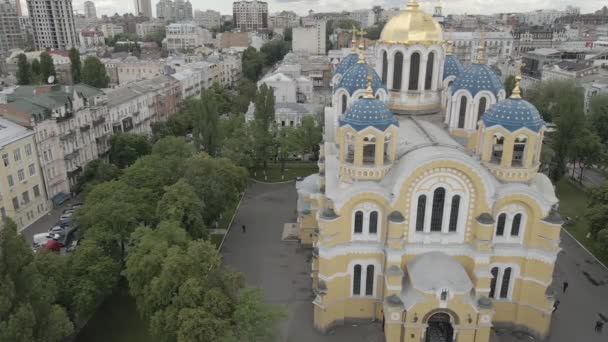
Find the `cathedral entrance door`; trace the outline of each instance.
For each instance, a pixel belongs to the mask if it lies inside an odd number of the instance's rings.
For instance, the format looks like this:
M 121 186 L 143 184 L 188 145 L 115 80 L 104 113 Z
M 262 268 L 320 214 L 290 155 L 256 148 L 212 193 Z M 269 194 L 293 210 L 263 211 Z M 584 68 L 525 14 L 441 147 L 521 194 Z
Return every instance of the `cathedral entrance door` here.
M 426 337 L 425 342 L 453 342 L 454 331 L 451 323 L 450 322 L 450 316 L 446 313 L 440 313 L 435 314 L 428 319 L 428 327 L 426 331 Z

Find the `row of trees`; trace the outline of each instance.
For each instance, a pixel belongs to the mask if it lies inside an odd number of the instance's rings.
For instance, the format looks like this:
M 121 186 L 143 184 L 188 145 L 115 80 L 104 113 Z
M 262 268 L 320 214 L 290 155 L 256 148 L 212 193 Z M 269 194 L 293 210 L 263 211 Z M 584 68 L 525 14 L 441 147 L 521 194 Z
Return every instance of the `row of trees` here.
M 19 54 L 17 57 L 17 65 L 18 69 L 16 75 L 18 85 L 46 84 L 50 76 L 56 76 L 56 73 L 52 58 L 47 52 L 41 52 L 39 59 L 34 59 L 30 64 L 25 54 Z
M 254 47 L 248 47 L 244 52 L 242 56 L 242 65 L 243 75 L 248 79 L 254 82 L 258 81 L 263 71 L 264 67 L 269 67 L 281 60 L 291 49 L 291 42 L 286 40 L 274 39 L 262 46 L 259 52 Z

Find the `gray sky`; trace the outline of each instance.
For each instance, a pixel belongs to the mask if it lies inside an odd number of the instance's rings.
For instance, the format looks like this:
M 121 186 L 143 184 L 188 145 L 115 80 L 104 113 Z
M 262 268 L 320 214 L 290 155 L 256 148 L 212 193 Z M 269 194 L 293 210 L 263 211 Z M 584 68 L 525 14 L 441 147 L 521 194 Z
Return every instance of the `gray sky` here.
M 606 4 L 606 0 L 479 0 L 443 0 L 445 14 L 458 14 L 462 13 L 479 14 L 488 14 L 500 12 L 524 12 L 542 8 L 555 9 L 564 9 L 567 5 L 580 6 L 583 13 L 591 12 L 599 9 Z M 374 5 L 380 5 L 385 8 L 398 7 L 403 7 L 408 0 L 266 0 L 269 4 L 269 11 L 273 13 L 283 10 L 292 10 L 301 15 L 312 9 L 316 12 L 323 12 L 370 8 Z M 132 12 L 134 7 L 133 0 L 93 0 L 96 5 L 98 16 L 105 14 Z M 204 10 L 209 9 L 217 10 L 224 14 L 232 14 L 232 0 L 191 0 L 194 9 Z M 431 11 L 438 0 L 418 0 L 427 11 Z M 85 0 L 73 0 L 73 9 L 83 14 L 83 4 Z M 153 13 L 158 0 L 152 0 Z M 26 0 L 21 0 L 24 5 Z

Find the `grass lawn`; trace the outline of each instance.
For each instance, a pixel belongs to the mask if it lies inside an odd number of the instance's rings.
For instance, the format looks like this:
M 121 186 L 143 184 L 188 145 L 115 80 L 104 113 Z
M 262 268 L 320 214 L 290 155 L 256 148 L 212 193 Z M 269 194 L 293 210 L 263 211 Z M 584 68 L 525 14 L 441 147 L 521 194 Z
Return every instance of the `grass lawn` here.
M 563 218 L 569 217 L 574 219 L 574 223 L 565 226 L 565 229 L 569 232 L 580 242 L 605 264 L 608 264 L 608 258 L 600 258 L 594 241 L 585 237 L 589 231 L 589 224 L 585 216 L 587 208 L 587 194 L 585 189 L 569 180 L 568 177 L 565 177 L 557 183 L 557 194 L 560 201 L 559 211 Z
M 278 182 L 294 180 L 297 177 L 302 176 L 304 177 L 319 172 L 318 165 L 314 162 L 291 162 L 286 164 L 285 169 L 284 178 L 281 172 L 281 166 L 273 164 L 269 166 L 265 177 L 263 169 L 256 172 L 250 172 L 250 176 L 257 181 L 268 182 Z

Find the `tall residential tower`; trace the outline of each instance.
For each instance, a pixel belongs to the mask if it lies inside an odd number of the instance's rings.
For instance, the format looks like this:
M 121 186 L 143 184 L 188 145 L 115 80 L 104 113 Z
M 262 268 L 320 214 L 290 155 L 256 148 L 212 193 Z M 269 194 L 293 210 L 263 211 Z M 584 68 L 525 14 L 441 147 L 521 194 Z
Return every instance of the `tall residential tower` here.
M 93 1 L 85 1 L 84 4 L 84 13 L 86 18 L 96 18 L 96 9 L 95 5 Z
M 152 11 L 151 0 L 134 0 L 135 13 L 133 14 L 138 15 L 142 15 L 148 18 L 152 18 Z
M 67 50 L 73 47 L 79 47 L 78 35 L 75 28 L 72 4 L 72 0 L 27 0 L 27 4 L 33 29 L 34 37 L 34 42 L 36 49 L 55 48 L 53 49 Z
M 268 6 L 267 2 L 253 0 L 255 1 L 235 1 L 233 4 L 233 21 L 236 28 L 242 31 L 255 31 L 263 29 L 268 29 Z

